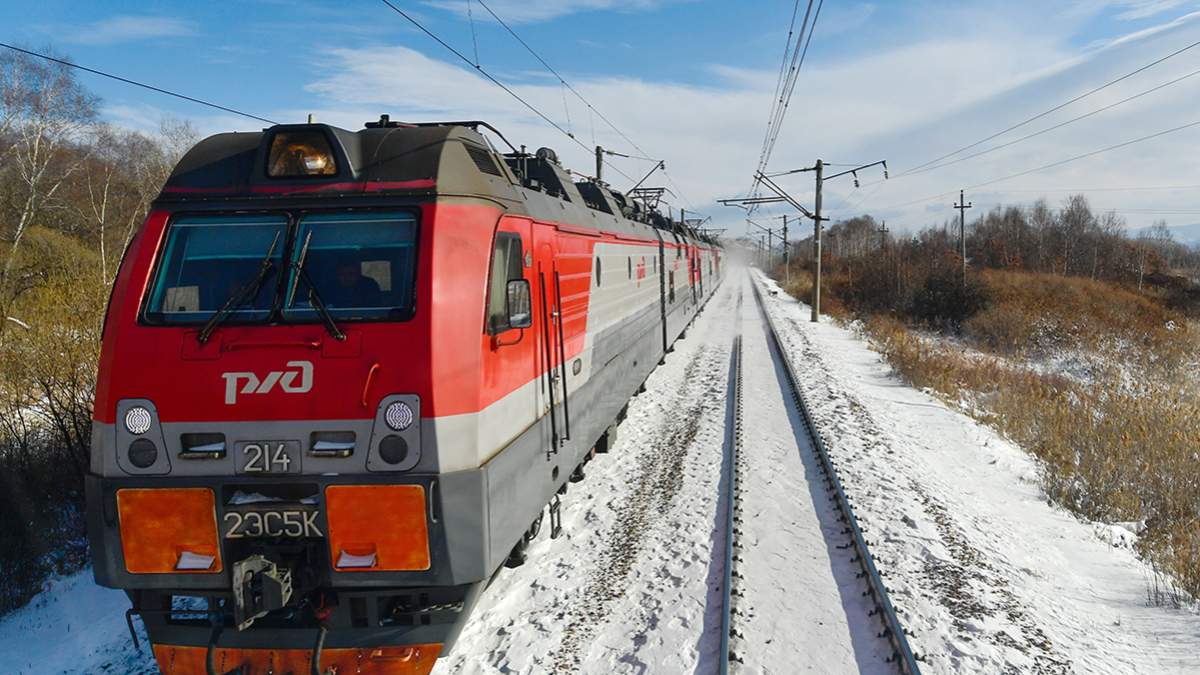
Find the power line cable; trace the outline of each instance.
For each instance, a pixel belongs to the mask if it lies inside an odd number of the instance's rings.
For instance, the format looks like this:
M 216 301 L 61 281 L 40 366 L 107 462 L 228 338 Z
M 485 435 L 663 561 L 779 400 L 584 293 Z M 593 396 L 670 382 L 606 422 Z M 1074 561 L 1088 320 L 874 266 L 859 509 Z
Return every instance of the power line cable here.
M 812 17 L 812 24 L 808 28 L 806 40 L 802 31 L 801 39 L 797 43 L 797 52 L 793 56 L 793 66 L 789 73 L 790 80 L 787 84 L 787 91 L 781 107 L 779 107 L 770 141 L 760 166 L 760 171 L 765 171 L 782 126 L 783 120 L 790 102 L 801 69 L 811 42 L 817 21 L 824 1 L 818 3 L 816 12 Z M 808 23 L 808 15 L 806 11 L 805 25 Z M 803 50 L 800 49 L 800 41 L 803 41 Z M 811 10 L 812 1 L 810 0 L 809 9 Z M 799 59 L 795 58 L 798 52 Z
M 80 70 L 170 96 L 205 106 L 274 125 L 280 124 L 275 121 L 202 100 L 163 89 L 70 62 L 3 43 L 0 46 L 14 51 Z
M 954 164 L 986 154 L 1041 135 L 1084 119 L 1141 97 L 1199 74 L 1200 69 L 1127 98 L 1113 103 L 1093 111 L 1039 131 L 994 147 L 963 157 L 947 162 L 924 168 L 910 170 L 900 176 L 907 176 L 922 173 Z
M 536 59 L 558 80 L 564 88 L 571 91 L 589 109 L 589 114 L 593 113 L 598 117 L 631 146 L 639 152 L 642 156 L 623 155 L 619 153 L 611 153 L 624 157 L 649 161 L 658 161 L 648 157 L 649 153 L 644 150 L 598 110 L 577 90 L 544 59 L 493 10 L 482 0 L 477 0 L 482 7 L 503 27 Z M 660 170 L 675 189 L 677 194 L 687 205 L 690 211 L 695 211 L 690 201 L 675 182 L 664 166 Z M 614 166 L 615 171 L 629 180 L 634 180 Z M 564 108 L 566 103 L 564 98 Z
M 1117 102 L 1051 127 L 990 149 L 935 166 L 931 165 L 1027 124 L 1150 68 L 1200 45 L 1200 41 L 1197 41 L 1075 98 L 1002 131 L 950 153 L 898 174 L 893 178 L 901 178 L 947 166 L 991 152 L 1040 135 L 1125 103 L 1199 74 L 1200 71 L 1195 71 Z M 1192 126 L 1189 124 L 1074 158 L 982 184 L 986 185 L 1014 177 L 1103 152 Z M 897 208 L 942 198 L 952 193 L 883 208 Z M 875 194 L 878 187 L 848 210 L 853 211 Z
M 588 147 L 571 134 L 486 71 L 480 65 L 476 64 L 426 28 L 406 13 L 387 0 L 381 1 L 452 53 L 471 66 L 522 104 L 531 111 L 579 145 L 585 150 L 592 151 Z
M 504 28 L 536 59 L 556 78 L 560 81 L 561 85 L 572 92 L 582 102 L 586 105 L 589 110 L 605 122 L 608 126 L 642 155 L 641 159 L 645 159 L 649 161 L 656 161 L 648 157 L 648 153 L 641 148 L 589 102 L 584 96 L 569 83 L 499 16 L 482 0 L 477 0 L 482 7 Z M 626 179 L 633 179 L 618 170 Z M 564 96 L 564 108 L 566 104 Z
M 970 186 L 963 189 L 971 190 L 990 185 L 1083 159 L 1183 130 L 1200 125 L 1200 119 L 1193 122 L 1096 150 L 1041 166 Z M 954 196 L 951 191 L 929 197 L 892 205 L 881 207 L 881 211 L 909 206 Z M 861 200 L 854 208 L 862 204 Z M 884 181 L 879 181 L 880 185 Z
M 1200 120 L 1166 130 L 1097 150 L 1039 167 L 971 186 L 964 189 L 974 189 L 1007 180 L 1089 157 L 1144 141 L 1162 136 L 1195 126 L 1200 125 Z

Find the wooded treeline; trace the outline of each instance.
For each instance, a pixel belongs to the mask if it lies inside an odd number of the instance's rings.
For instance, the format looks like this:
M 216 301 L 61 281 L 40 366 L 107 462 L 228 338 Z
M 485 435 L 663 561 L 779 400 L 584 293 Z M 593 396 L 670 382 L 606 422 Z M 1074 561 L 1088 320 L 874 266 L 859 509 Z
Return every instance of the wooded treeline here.
M 1112 282 L 1142 291 L 1162 300 L 1166 308 L 1200 316 L 1200 251 L 1174 241 L 1167 225 L 1161 220 L 1138 238 L 1128 237 L 1123 219 L 1113 213 L 1095 214 L 1084 195 L 1066 198 L 1059 209 L 1052 209 L 1044 199 L 1029 207 L 998 207 L 966 222 L 966 251 L 969 270 L 1002 269 Z M 836 222 L 825 231 L 823 241 L 823 269 L 830 298 L 856 311 L 891 312 L 924 320 L 936 328 L 957 330 L 963 320 L 986 305 L 986 293 L 969 272 L 964 284 L 959 246 L 960 230 L 958 222 L 947 222 L 904 237 L 896 237 L 868 215 Z M 813 240 L 811 236 L 791 243 L 792 260 L 803 267 L 812 265 Z
M 104 311 L 121 255 L 177 159 L 197 140 L 192 125 L 170 117 L 161 120 L 156 134 L 117 128 L 98 119 L 101 101 L 79 81 L 72 67 L 7 49 L 0 53 L 0 615 L 28 602 L 49 575 L 73 571 L 86 564 L 87 548 L 84 527 L 83 478 L 88 466 L 94 389 Z M 66 61 L 49 48 L 39 52 Z

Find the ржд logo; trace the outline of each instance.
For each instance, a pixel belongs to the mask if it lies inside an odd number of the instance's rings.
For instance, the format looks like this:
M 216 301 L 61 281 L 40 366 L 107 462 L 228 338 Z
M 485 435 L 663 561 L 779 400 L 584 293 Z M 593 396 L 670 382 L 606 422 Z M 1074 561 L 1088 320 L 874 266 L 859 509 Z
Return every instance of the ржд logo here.
M 285 393 L 306 393 L 312 388 L 313 364 L 308 361 L 291 361 L 286 364 L 291 370 L 270 372 L 261 382 L 256 374 L 249 372 L 223 372 L 222 377 L 226 380 L 225 404 L 237 404 L 238 380 L 245 380 L 245 384 L 239 392 L 243 394 L 267 394 L 278 383 Z M 293 384 L 298 375 L 301 382 L 297 385 Z

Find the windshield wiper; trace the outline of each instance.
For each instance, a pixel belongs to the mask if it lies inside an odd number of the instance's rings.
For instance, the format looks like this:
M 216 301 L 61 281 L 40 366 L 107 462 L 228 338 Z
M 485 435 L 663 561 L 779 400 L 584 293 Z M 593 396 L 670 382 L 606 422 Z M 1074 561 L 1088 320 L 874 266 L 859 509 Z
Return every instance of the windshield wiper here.
M 237 290 L 207 322 L 197 336 L 200 343 L 206 343 L 212 332 L 221 321 L 232 309 L 242 305 L 249 298 L 256 296 L 274 267 L 271 260 L 282 233 L 278 232 L 261 264 L 258 273 L 254 279 Z
M 291 265 L 293 273 L 289 283 L 286 301 L 284 305 L 285 311 L 291 308 L 294 297 L 295 290 L 301 275 L 309 289 L 309 300 L 322 319 L 330 336 L 340 341 L 346 338 L 345 334 L 337 327 L 330 312 L 324 303 L 310 278 L 304 269 L 304 265 L 313 231 L 309 231 L 306 237 L 299 256 Z

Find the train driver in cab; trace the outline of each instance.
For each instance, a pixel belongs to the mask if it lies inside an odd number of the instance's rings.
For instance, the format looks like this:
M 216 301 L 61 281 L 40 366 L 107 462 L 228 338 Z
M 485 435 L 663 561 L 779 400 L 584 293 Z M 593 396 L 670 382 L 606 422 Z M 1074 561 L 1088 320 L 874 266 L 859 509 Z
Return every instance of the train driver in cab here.
M 381 292 L 379 284 L 372 278 L 362 274 L 361 263 L 353 258 L 342 258 L 337 263 L 337 279 L 329 294 L 329 298 L 324 301 L 330 306 L 340 308 L 355 308 L 378 307 L 381 302 Z

